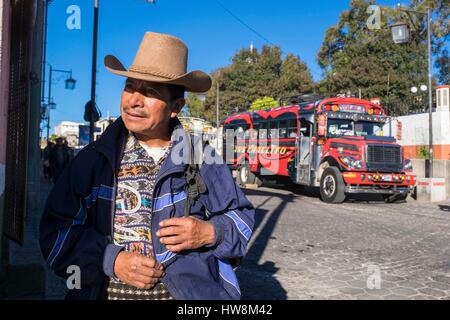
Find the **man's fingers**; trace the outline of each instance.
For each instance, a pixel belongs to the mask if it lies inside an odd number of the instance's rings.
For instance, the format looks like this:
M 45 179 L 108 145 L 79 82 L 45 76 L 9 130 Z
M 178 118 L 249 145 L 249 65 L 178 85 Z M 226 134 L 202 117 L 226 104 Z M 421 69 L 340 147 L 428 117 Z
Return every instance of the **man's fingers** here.
M 185 237 L 183 236 L 171 236 L 169 237 L 165 237 L 160 239 L 160 242 L 166 245 L 175 245 L 183 243 L 185 241 Z
M 156 278 L 160 278 L 164 274 L 164 270 L 152 268 L 149 270 L 145 270 L 145 273 L 139 273 L 147 277 Z
M 144 265 L 140 265 L 135 271 L 136 274 L 138 274 L 146 276 L 152 276 L 154 268 L 149 267 Z
M 132 278 L 134 282 L 138 282 L 142 283 L 146 285 L 156 283 L 158 280 L 158 278 L 154 278 L 148 275 L 144 275 L 136 273 L 134 273 L 132 277 Z
M 160 222 L 159 225 L 160 227 L 164 227 L 173 226 L 181 225 L 185 222 L 183 221 L 187 218 L 169 218 L 171 219 L 166 219 Z
M 155 268 L 157 262 L 156 261 L 153 257 L 140 256 L 140 258 L 138 262 L 139 263 L 142 265 L 152 268 Z
M 182 227 L 178 226 L 172 226 L 168 227 L 164 227 L 158 230 L 157 232 L 157 236 L 162 237 L 163 237 L 182 234 L 184 230 Z

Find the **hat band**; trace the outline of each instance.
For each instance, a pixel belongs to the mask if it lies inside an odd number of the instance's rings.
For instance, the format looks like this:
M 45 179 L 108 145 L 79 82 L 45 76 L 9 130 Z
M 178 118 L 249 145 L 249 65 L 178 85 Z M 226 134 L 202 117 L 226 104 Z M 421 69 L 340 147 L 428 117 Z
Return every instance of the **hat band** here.
M 179 77 L 179 75 L 176 75 L 162 72 L 148 69 L 140 67 L 135 67 L 131 66 L 129 69 L 129 71 L 131 71 L 143 74 L 148 74 L 159 77 L 164 78 L 169 80 L 174 79 Z

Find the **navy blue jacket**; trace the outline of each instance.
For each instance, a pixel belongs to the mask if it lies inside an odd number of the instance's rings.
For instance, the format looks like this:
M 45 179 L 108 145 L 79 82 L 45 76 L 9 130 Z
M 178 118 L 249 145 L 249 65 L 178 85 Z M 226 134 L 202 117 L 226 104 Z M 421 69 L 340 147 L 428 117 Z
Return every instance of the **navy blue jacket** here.
M 125 143 L 127 132 L 121 117 L 106 129 L 101 138 L 82 149 L 65 170 L 54 186 L 47 200 L 40 228 L 40 245 L 44 257 L 57 275 L 66 279 L 71 275 L 67 268 L 73 264 L 81 268 L 81 289 L 71 289 L 66 299 L 105 299 L 108 277 L 114 276 L 113 269 L 115 258 L 122 248 L 113 243 L 113 223 L 115 207 L 116 176 Z M 208 190 L 193 204 L 191 215 L 212 223 L 215 230 L 216 241 L 214 245 L 176 254 L 167 250 L 156 235 L 160 221 L 173 217 L 183 217 L 186 198 L 186 182 L 184 175 L 186 164 L 173 162 L 172 154 L 178 151 L 183 158 L 183 148 L 179 148 L 186 140 L 175 140 L 170 154 L 164 162 L 156 180 L 153 197 L 152 238 L 155 258 L 165 267 L 166 275 L 161 279 L 175 299 L 240 299 L 240 288 L 230 260 L 240 258 L 245 255 L 254 224 L 254 208 L 234 181 L 226 164 L 202 164 L 200 172 Z M 173 119 L 170 130 L 181 127 L 178 119 Z

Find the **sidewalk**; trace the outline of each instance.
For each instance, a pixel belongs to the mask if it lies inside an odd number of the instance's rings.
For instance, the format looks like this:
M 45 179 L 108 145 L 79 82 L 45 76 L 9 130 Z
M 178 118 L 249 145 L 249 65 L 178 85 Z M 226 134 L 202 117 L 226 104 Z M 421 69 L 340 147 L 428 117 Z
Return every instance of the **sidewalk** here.
M 53 274 L 48 267 L 41 254 L 39 243 L 39 227 L 40 221 L 47 197 L 53 185 L 45 181 L 41 172 L 39 195 L 36 196 L 37 206 L 37 212 L 29 213 L 26 219 L 24 245 L 22 246 L 10 241 L 9 258 L 11 271 L 9 297 L 12 299 L 63 299 L 66 291 L 65 281 Z

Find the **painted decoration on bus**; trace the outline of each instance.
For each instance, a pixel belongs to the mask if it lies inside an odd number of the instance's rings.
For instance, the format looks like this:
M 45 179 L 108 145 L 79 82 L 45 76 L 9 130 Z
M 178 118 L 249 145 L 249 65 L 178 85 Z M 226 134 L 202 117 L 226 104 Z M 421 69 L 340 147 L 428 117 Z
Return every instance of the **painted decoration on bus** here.
M 339 107 L 340 111 L 345 112 L 363 113 L 366 113 L 366 109 L 365 107 L 360 105 L 346 104 L 340 104 Z
M 273 145 L 271 146 L 261 146 L 251 145 L 247 147 L 245 146 L 236 146 L 234 151 L 238 153 L 242 153 L 246 152 L 250 154 L 256 154 L 254 153 L 265 154 L 277 154 L 284 155 L 288 153 L 288 151 L 292 151 L 290 147 L 278 146 Z

